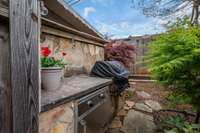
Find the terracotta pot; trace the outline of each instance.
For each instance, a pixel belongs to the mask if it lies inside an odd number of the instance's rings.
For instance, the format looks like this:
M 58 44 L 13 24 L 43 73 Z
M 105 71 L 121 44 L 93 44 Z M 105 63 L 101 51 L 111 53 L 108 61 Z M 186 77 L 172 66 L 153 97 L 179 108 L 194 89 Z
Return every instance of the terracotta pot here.
M 63 76 L 63 71 L 61 67 L 50 67 L 46 68 L 42 68 L 41 75 L 42 88 L 49 91 L 54 91 L 58 89 L 61 85 L 61 81 Z

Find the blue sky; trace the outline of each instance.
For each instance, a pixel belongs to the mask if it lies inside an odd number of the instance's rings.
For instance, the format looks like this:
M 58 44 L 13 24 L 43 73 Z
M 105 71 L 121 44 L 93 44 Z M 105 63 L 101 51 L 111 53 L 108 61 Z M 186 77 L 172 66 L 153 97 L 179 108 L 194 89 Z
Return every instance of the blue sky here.
M 81 0 L 81 2 L 73 6 L 74 9 L 84 18 L 94 27 L 101 33 L 104 34 L 108 33 L 109 35 L 113 35 L 113 38 L 122 38 L 127 37 L 130 35 L 135 36 L 149 34 L 153 34 L 163 32 L 164 30 L 161 25 L 165 21 L 157 18 L 147 17 L 142 14 L 141 11 L 131 7 L 131 0 Z

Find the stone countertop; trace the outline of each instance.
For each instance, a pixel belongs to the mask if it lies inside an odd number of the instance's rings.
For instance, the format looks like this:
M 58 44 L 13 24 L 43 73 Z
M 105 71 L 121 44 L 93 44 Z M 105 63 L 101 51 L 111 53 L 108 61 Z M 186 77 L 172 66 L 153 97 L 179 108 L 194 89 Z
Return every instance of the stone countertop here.
M 41 112 L 44 112 L 54 108 L 58 106 L 66 103 L 77 99 L 92 92 L 101 88 L 109 85 L 112 84 L 112 79 L 108 79 L 96 77 L 92 77 L 84 75 L 80 75 L 78 76 L 74 76 L 66 78 L 64 80 L 61 87 L 58 90 L 54 91 L 48 91 L 42 90 L 41 95 Z

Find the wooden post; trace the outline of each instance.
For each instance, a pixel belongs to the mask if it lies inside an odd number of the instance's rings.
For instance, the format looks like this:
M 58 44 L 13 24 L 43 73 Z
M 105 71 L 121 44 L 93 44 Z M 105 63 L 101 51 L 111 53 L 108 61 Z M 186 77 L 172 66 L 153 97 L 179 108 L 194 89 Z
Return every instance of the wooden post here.
M 40 30 L 39 21 L 40 17 L 39 10 L 40 9 L 39 4 L 39 0 L 10 0 L 9 5 L 9 9 L 10 13 L 9 17 L 10 23 L 10 38 L 11 60 L 11 76 L 12 98 L 12 105 L 13 127 L 13 133 L 38 133 L 38 126 L 39 104 L 39 34 Z

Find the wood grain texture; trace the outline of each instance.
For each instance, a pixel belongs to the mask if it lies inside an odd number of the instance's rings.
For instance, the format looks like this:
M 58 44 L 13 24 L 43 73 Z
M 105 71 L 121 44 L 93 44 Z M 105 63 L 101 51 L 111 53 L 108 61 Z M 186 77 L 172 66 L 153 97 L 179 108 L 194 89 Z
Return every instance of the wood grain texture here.
M 10 0 L 10 30 L 11 59 L 11 74 L 12 96 L 13 120 L 13 133 L 38 133 L 38 125 L 39 103 L 39 47 L 39 22 L 40 17 L 39 12 L 39 0 Z
M 0 23 L 0 133 L 12 133 L 12 125 L 11 100 L 11 95 L 10 76 L 10 54 L 8 28 L 8 22 L 1 20 Z

